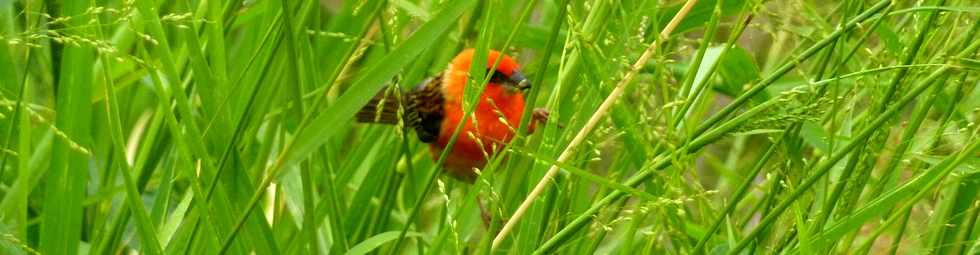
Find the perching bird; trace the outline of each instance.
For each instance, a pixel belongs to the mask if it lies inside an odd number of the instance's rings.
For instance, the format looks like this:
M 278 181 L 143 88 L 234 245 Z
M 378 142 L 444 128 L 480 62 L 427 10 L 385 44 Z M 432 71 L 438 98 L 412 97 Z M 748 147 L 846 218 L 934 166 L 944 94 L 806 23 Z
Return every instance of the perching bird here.
M 471 183 L 477 178 L 476 168 L 482 168 L 486 163 L 487 159 L 502 150 L 504 146 L 511 141 L 523 115 L 525 104 L 523 91 L 530 87 L 530 83 L 519 70 L 519 66 L 513 59 L 494 50 L 490 50 L 487 56 L 486 71 L 493 74 L 480 97 L 476 109 L 464 126 L 452 150 L 448 155 L 443 166 L 444 171 L 456 178 Z M 392 89 L 384 89 L 357 113 L 357 120 L 362 123 L 403 124 L 407 128 L 413 129 L 422 142 L 429 143 L 432 156 L 436 160 L 445 148 L 464 114 L 462 105 L 467 78 L 475 51 L 470 48 L 458 54 L 451 62 L 446 71 L 417 85 L 413 90 L 400 95 Z M 534 113 L 534 119 L 529 128 L 533 130 L 536 122 L 547 119 L 547 111 L 538 108 Z M 489 72 L 498 58 L 502 58 L 495 71 Z

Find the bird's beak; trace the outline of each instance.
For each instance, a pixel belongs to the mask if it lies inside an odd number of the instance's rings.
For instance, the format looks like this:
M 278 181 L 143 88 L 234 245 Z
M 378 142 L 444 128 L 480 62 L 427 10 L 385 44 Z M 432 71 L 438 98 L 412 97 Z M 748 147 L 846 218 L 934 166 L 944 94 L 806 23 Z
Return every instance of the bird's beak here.
M 510 82 L 512 82 L 516 88 L 522 91 L 525 91 L 531 87 L 530 79 L 529 81 L 520 71 L 514 70 L 516 71 L 513 71 L 509 78 Z

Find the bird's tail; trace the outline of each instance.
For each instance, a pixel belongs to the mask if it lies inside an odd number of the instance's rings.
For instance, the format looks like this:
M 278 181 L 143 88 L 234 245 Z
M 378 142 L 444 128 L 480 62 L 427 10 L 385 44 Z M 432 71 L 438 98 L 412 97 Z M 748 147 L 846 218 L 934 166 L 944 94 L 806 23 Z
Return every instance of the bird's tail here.
M 391 88 L 391 87 L 381 91 L 356 113 L 357 122 L 366 123 L 399 124 L 399 109 L 403 105 L 402 100 L 403 98 L 400 94 L 397 88 Z

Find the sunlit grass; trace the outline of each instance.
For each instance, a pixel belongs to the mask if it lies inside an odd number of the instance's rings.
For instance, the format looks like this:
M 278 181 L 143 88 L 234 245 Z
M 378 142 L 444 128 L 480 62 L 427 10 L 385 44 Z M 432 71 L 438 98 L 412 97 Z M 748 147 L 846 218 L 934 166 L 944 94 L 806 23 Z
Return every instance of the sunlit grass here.
M 686 1 L 395 0 L 385 1 L 213 1 L 183 0 L 33 1 L 0 1 L 0 254 L 217 254 L 408 254 L 537 253 L 588 254 L 829 254 L 980 254 L 980 128 L 978 4 L 968 0 L 883 1 L 698 1 L 665 39 L 659 36 Z M 377 92 L 389 86 L 405 90 L 445 69 L 449 60 L 464 48 L 499 49 L 516 58 L 534 85 L 527 95 L 528 104 L 550 110 L 551 119 L 532 134 L 521 133 L 468 184 L 443 175 L 427 146 L 400 127 L 354 123 L 353 115 Z M 539 194 L 530 192 L 553 166 L 558 169 Z M 481 222 L 480 203 L 493 215 L 490 227 Z M 487 80 L 476 74 L 469 88 L 480 88 Z M 493 241 L 508 220 L 513 227 Z M 514 215 L 523 201 L 529 201 L 525 213 Z M 600 103 L 611 98 L 612 105 L 600 111 Z M 652 49 L 649 61 L 640 58 L 647 48 Z

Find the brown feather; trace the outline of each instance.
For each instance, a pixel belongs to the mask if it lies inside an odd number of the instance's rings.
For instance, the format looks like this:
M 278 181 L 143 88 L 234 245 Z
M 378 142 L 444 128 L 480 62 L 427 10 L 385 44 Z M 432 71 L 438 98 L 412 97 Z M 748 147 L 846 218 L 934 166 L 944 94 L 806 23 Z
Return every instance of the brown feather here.
M 364 106 L 358 112 L 356 116 L 358 122 L 367 123 L 398 124 L 398 113 L 401 103 L 401 97 L 397 95 L 395 89 L 390 87 L 381 91 Z
M 441 90 L 441 76 L 436 76 L 420 83 L 411 91 L 404 93 L 399 93 L 393 88 L 388 88 L 380 92 L 365 105 L 357 114 L 357 122 L 399 125 L 399 119 L 408 128 L 415 130 L 420 140 L 427 143 L 435 141 L 438 136 L 444 114 L 442 108 L 444 100 Z

